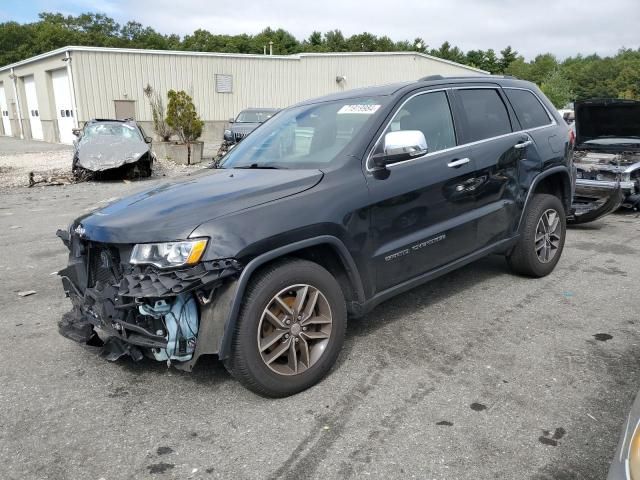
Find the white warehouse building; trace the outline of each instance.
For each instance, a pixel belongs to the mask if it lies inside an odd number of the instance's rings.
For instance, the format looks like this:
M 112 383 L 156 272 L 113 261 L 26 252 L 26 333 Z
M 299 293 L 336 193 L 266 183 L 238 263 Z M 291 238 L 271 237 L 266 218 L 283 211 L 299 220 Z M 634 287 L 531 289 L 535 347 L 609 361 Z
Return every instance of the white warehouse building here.
M 93 118 L 135 118 L 151 133 L 153 129 L 151 111 L 143 90 L 148 83 L 165 98 L 169 89 L 186 90 L 193 98 L 197 110 L 205 125 L 202 141 L 219 142 L 227 120 L 243 109 L 253 107 L 269 107 L 282 108 L 305 99 L 354 88 L 413 80 L 429 75 L 481 75 L 487 72 L 424 54 L 412 52 L 313 53 L 282 56 L 176 51 L 168 51 L 70 46 L 55 50 L 0 68 L 0 135 L 72 144 L 72 129 Z

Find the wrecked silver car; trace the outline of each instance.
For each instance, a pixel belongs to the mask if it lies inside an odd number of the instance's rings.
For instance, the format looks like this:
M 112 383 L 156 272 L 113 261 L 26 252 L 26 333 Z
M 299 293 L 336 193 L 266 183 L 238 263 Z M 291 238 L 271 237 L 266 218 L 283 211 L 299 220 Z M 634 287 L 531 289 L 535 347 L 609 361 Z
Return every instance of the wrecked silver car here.
M 589 221 L 616 209 L 620 206 L 636 209 L 640 208 L 640 102 L 632 100 L 612 99 L 595 99 L 575 102 L 575 121 L 576 141 L 574 156 L 574 164 L 577 170 L 576 177 L 576 196 L 577 216 Z
M 86 123 L 82 129 L 75 129 L 74 133 L 78 138 L 74 143 L 74 154 L 72 168 L 73 173 L 76 178 L 81 178 L 105 176 L 115 176 L 129 178 L 150 176 L 155 158 L 150 148 L 152 139 L 146 135 L 140 126 L 134 120 L 117 120 L 95 119 Z

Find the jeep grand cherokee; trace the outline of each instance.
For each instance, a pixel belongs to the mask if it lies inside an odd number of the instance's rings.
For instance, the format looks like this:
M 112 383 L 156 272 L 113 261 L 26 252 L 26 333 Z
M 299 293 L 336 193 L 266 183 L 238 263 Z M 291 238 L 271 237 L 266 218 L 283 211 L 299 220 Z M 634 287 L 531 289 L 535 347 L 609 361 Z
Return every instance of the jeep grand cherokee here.
M 342 348 L 348 316 L 362 316 L 384 300 L 487 255 L 503 254 L 513 272 L 537 278 L 549 274 L 560 260 L 574 183 L 569 129 L 558 113 L 534 84 L 509 78 L 484 76 L 463 78 L 429 77 L 416 82 L 353 90 L 301 103 L 284 110 L 257 129 L 224 157 L 221 167 L 179 182 L 170 182 L 123 199 L 77 219 L 59 235 L 70 250 L 68 266 L 59 274 L 74 307 L 59 323 L 61 334 L 77 341 L 103 345 L 110 360 L 127 354 L 137 360 L 145 356 L 190 371 L 200 356 L 215 353 L 233 375 L 248 388 L 265 396 L 287 396 L 312 386 L 327 374 Z

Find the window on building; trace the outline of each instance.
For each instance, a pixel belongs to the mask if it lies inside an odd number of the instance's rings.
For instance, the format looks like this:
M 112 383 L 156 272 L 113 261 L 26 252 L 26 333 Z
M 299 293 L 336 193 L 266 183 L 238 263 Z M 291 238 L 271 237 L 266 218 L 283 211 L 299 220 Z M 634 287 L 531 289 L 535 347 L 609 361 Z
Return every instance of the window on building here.
M 466 141 L 472 142 L 511 133 L 512 129 L 508 113 L 505 104 L 497 91 L 493 89 L 461 89 L 458 93 L 467 122 Z
M 215 74 L 215 87 L 217 93 L 233 93 L 233 79 L 232 75 L 226 74 Z
M 529 129 L 546 125 L 550 125 L 551 121 L 545 109 L 538 99 L 531 91 L 516 89 L 505 89 L 507 97 L 514 109 L 517 117 L 523 129 Z

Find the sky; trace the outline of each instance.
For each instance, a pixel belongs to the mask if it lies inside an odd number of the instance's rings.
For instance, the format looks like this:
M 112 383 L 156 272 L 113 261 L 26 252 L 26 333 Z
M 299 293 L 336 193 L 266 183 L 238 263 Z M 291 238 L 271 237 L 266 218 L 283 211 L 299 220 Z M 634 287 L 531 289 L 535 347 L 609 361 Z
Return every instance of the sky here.
M 640 49 L 640 0 L 513 0 L 319 0 L 108 0 L 0 0 L 0 21 L 28 22 L 37 20 L 38 12 L 47 11 L 74 15 L 88 11 L 104 13 L 123 23 L 132 19 L 163 33 L 188 34 L 199 28 L 223 34 L 257 33 L 268 26 L 286 29 L 299 39 L 306 38 L 313 30 L 326 31 L 338 28 L 347 36 L 365 31 L 378 35 L 387 35 L 397 41 L 422 37 L 430 49 L 448 41 L 464 50 L 493 48 L 496 52 L 509 45 L 529 60 L 539 53 L 551 52 L 561 59 L 578 53 L 608 55 L 616 53 L 620 47 Z

